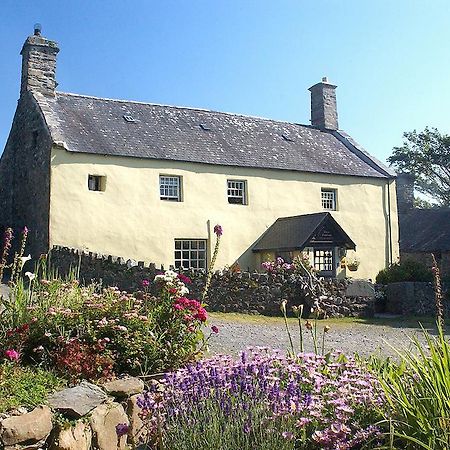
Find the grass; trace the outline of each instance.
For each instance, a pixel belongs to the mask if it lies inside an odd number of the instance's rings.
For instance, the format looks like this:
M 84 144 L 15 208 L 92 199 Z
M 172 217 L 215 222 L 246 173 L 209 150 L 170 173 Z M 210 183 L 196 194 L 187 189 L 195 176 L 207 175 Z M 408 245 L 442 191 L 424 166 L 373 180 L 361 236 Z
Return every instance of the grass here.
M 52 373 L 39 368 L 25 368 L 9 363 L 0 364 L 0 413 L 22 406 L 29 407 L 33 407 L 46 403 L 47 396 L 56 390 L 64 387 L 65 382 Z

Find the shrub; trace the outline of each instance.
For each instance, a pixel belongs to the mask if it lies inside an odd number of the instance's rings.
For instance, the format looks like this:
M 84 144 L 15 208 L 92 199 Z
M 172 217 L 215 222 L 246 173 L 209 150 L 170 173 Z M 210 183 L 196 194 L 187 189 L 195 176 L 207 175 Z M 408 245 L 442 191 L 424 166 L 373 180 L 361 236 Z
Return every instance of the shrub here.
M 11 299 L 5 302 L 5 308 L 0 325 L 0 359 L 9 349 L 17 352 L 23 364 L 41 364 L 45 367 L 55 367 L 65 376 L 72 380 L 81 378 L 96 379 L 108 377 L 115 373 L 127 373 L 134 374 L 153 373 L 177 368 L 195 358 L 203 336 L 201 328 L 207 317 L 205 309 L 198 301 L 185 298 L 188 289 L 176 272 L 168 271 L 154 278 L 161 292 L 158 297 L 150 295 L 147 288 L 133 295 L 119 290 L 114 287 L 103 289 L 96 285 L 81 287 L 76 280 L 46 279 L 30 278 L 28 289 L 20 281 L 15 285 Z
M 256 349 L 242 353 L 239 361 L 227 356 L 218 356 L 195 364 L 165 376 L 160 385 L 156 384 L 138 400 L 150 432 L 155 438 L 152 448 L 196 450 L 218 448 L 230 450 L 277 449 L 283 450 L 302 449 L 342 449 L 361 448 L 362 444 L 377 439 L 379 431 L 375 424 L 379 417 L 376 406 L 382 402 L 378 385 L 371 375 L 340 354 L 324 357 L 311 354 L 301 354 L 294 358 L 281 356 L 278 352 L 271 353 L 266 349 Z
M 432 273 L 423 263 L 410 259 L 406 259 L 402 261 L 392 264 L 387 268 L 380 271 L 376 277 L 376 282 L 379 284 L 388 284 L 398 282 L 412 281 L 419 282 L 427 282 L 432 281 Z
M 389 407 L 384 410 L 386 422 L 390 424 L 390 434 L 395 448 L 414 449 L 422 448 L 431 450 L 438 449 L 447 449 L 450 442 L 450 345 L 444 335 L 442 328 L 438 326 L 438 337 L 433 337 L 423 330 L 426 341 L 426 346 L 420 343 L 416 336 L 413 340 L 414 346 L 412 350 L 398 352 L 401 362 L 372 362 L 371 367 L 378 377 L 383 388 Z
M 21 367 L 16 364 L 6 362 L 0 365 L 0 413 L 20 406 L 33 407 L 45 403 L 48 395 L 52 392 L 64 386 L 64 381 L 52 373 L 39 368 L 34 369 Z

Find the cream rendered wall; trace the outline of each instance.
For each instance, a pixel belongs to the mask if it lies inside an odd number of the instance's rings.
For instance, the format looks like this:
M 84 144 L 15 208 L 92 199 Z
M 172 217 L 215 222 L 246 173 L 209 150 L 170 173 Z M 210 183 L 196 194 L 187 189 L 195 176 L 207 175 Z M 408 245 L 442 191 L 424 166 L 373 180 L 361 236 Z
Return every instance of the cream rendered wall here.
M 251 246 L 277 218 L 321 211 L 321 187 L 329 187 L 338 189 L 338 211 L 332 212 L 333 216 L 357 245 L 356 253 L 361 262 L 359 271 L 347 274 L 360 278 L 374 278 L 377 272 L 388 264 L 389 251 L 387 197 L 386 179 L 381 179 L 294 172 L 290 171 L 242 168 L 135 158 L 104 156 L 69 152 L 56 146 L 52 149 L 51 172 L 50 229 L 50 245 L 64 245 L 168 266 L 174 263 L 174 238 L 209 239 L 215 224 L 221 224 L 224 230 L 217 268 L 238 261 L 242 268 L 255 268 L 260 259 L 251 252 Z M 183 202 L 163 201 L 159 199 L 159 174 L 180 175 L 183 181 Z M 229 178 L 246 179 L 248 188 L 248 205 L 232 205 L 227 202 L 227 182 Z M 398 259 L 398 226 L 394 182 L 390 182 L 393 260 Z M 88 191 L 87 180 L 89 174 L 106 176 L 106 190 L 102 192 Z

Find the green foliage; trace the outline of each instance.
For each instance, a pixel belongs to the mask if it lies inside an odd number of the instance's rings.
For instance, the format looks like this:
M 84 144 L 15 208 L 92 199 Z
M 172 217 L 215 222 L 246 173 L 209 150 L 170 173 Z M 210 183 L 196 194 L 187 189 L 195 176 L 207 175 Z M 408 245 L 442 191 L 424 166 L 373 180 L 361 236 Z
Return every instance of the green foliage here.
M 384 391 L 389 408 L 385 408 L 382 412 L 389 427 L 387 434 L 391 435 L 392 448 L 411 449 L 448 449 L 450 444 L 450 345 L 445 337 L 442 329 L 438 325 L 438 334 L 435 338 L 423 329 L 423 333 L 426 340 L 426 345 L 421 344 L 417 337 L 413 338 L 414 349 L 397 353 L 402 361 L 398 364 L 390 361 L 378 362 L 372 360 L 371 369 L 376 373 Z
M 98 285 L 80 286 L 75 279 L 63 280 L 59 278 L 48 279 L 38 276 L 28 282 L 17 281 L 10 298 L 4 302 L 5 309 L 0 326 L 0 358 L 8 359 L 8 352 L 12 350 L 18 354 L 20 362 L 25 365 L 40 365 L 47 368 L 55 368 L 69 380 L 107 378 L 115 374 L 126 373 L 138 375 L 160 372 L 176 368 L 197 357 L 198 347 L 203 340 L 201 325 L 206 319 L 206 312 L 200 303 L 183 297 L 187 289 L 176 273 L 169 271 L 159 277 L 160 296 L 156 297 L 144 290 L 133 295 L 121 291 L 114 287 L 103 289 Z M 16 358 L 14 352 L 9 359 Z
M 380 270 L 376 277 L 376 283 L 387 285 L 388 284 L 398 282 L 412 281 L 419 282 L 427 282 L 432 281 L 432 272 L 423 263 L 410 259 L 406 259 L 400 262 L 391 264 L 388 268 Z
M 0 365 L 0 413 L 21 406 L 33 407 L 45 403 L 47 396 L 52 392 L 64 386 L 64 381 L 53 373 L 39 368 L 24 368 L 12 363 L 4 363 Z
M 450 136 L 441 134 L 436 128 L 425 128 L 424 132 L 405 132 L 404 135 L 405 140 L 403 146 L 394 148 L 393 153 L 388 159 L 389 163 L 400 171 L 414 174 L 416 183 L 415 187 L 418 191 L 430 196 L 434 199 L 442 206 L 450 206 Z
M 229 419 L 230 413 L 224 409 L 222 405 L 214 399 L 209 399 L 191 409 L 190 414 L 194 420 L 182 415 L 171 420 L 166 426 L 163 450 L 181 449 L 188 450 L 209 450 L 216 447 L 231 450 L 251 450 L 255 449 L 262 450 L 295 450 L 295 441 L 284 438 L 280 430 L 295 430 L 295 418 L 288 416 L 280 416 L 269 419 L 268 407 L 262 402 L 251 402 L 246 411 L 237 400 L 233 408 L 233 420 Z M 251 416 L 252 430 L 245 428 Z M 246 403 L 243 398 L 242 403 Z

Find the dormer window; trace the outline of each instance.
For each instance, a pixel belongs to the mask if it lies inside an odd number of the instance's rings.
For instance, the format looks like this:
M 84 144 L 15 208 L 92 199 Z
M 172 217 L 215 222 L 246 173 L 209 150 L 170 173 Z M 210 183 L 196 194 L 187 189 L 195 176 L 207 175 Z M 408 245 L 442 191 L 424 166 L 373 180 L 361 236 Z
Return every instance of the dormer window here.
M 95 175 L 89 175 L 88 178 L 88 189 L 91 191 L 105 191 L 106 185 L 106 178 L 105 176 Z

